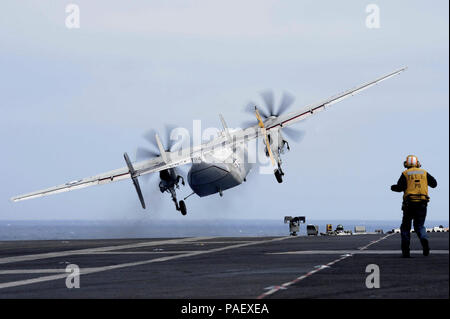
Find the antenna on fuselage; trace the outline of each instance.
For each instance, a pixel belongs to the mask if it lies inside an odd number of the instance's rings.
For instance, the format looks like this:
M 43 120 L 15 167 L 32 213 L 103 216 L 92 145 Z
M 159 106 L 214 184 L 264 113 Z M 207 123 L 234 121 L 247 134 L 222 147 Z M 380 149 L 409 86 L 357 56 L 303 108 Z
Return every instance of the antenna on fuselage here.
M 230 134 L 229 135 L 229 130 L 227 125 L 222 115 L 223 114 L 219 114 L 219 115 L 222 125 L 223 126 L 226 137 L 229 140 L 227 141 L 231 141 L 232 140 Z

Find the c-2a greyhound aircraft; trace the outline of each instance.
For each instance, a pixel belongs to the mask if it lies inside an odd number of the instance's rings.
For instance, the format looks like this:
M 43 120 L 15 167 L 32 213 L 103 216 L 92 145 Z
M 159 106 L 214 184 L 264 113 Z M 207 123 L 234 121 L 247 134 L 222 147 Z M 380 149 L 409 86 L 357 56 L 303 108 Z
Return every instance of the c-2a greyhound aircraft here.
M 138 181 L 138 176 L 159 172 L 160 180 L 159 187 L 161 192 L 169 192 L 177 210 L 186 215 L 186 206 L 184 200 L 177 201 L 175 188 L 179 188 L 180 181 L 185 184 L 183 177 L 178 174 L 176 167 L 192 163 L 191 167 L 187 175 L 188 182 L 193 192 L 202 197 L 217 193 L 221 195 L 223 191 L 239 185 L 245 181 L 252 165 L 246 160 L 247 152 L 246 141 L 262 138 L 265 144 L 265 155 L 270 158 L 276 180 L 281 184 L 284 173 L 281 167 L 282 162 L 280 156 L 289 145 L 283 134 L 289 135 L 290 126 L 309 117 L 346 98 L 354 95 L 380 82 L 390 78 L 404 71 L 406 67 L 383 76 L 377 79 L 341 93 L 315 104 L 309 105 L 299 110 L 284 114 L 287 108 L 292 104 L 293 98 L 285 94 L 277 111 L 275 112 L 273 94 L 267 93 L 262 95 L 267 107 L 266 112 L 256 106 L 252 106 L 257 121 L 245 129 L 230 130 L 221 115 L 220 118 L 224 129 L 218 136 L 203 144 L 186 148 L 179 151 L 173 151 L 164 147 L 159 136 L 155 133 L 155 141 L 160 154 L 151 158 L 138 162 L 132 163 L 128 155 L 124 152 L 125 167 L 94 176 L 70 182 L 54 187 L 14 197 L 10 200 L 14 202 L 69 191 L 94 185 L 109 183 L 131 178 L 143 208 L 147 207 Z

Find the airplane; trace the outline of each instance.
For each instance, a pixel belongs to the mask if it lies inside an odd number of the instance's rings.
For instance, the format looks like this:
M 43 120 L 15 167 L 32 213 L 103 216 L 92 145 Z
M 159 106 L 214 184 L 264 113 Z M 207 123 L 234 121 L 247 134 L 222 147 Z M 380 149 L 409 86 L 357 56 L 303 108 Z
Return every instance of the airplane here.
M 159 185 L 160 191 L 170 193 L 176 209 L 184 216 L 187 212 L 185 201 L 187 197 L 182 200 L 178 201 L 176 193 L 180 182 L 185 185 L 184 179 L 178 172 L 177 167 L 188 164 L 192 164 L 187 175 L 188 182 L 193 194 L 203 197 L 218 193 L 221 197 L 225 190 L 238 186 L 244 182 L 252 167 L 247 159 L 248 153 L 247 141 L 262 139 L 265 145 L 265 155 L 270 158 L 276 180 L 281 184 L 284 174 L 282 167 L 281 154 L 290 149 L 289 144 L 284 135 L 289 135 L 290 126 L 324 110 L 328 107 L 405 71 L 408 67 L 404 67 L 386 75 L 313 104 L 296 111 L 285 113 L 294 100 L 285 94 L 276 112 L 274 106 L 273 94 L 262 95 L 266 103 L 267 111 L 262 110 L 255 105 L 252 106 L 256 121 L 244 129 L 229 129 L 222 115 L 219 116 L 224 130 L 216 137 L 205 143 L 174 151 L 170 148 L 165 148 L 158 134 L 154 136 L 159 153 L 148 159 L 133 163 L 126 152 L 124 153 L 125 167 L 42 190 L 14 197 L 10 199 L 15 202 L 73 190 L 95 185 L 105 184 L 131 178 L 139 198 L 142 208 L 146 208 L 138 177 L 148 174 L 159 172 L 160 181 Z

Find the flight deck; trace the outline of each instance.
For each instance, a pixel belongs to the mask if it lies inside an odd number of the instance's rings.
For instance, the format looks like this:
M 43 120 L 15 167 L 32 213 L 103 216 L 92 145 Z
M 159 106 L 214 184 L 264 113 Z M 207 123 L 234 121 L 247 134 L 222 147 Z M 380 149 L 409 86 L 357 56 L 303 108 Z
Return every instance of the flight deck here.
M 136 239 L 24 241 L 0 241 L 0 298 L 181 298 L 186 299 L 209 298 L 261 299 L 282 298 L 449 298 L 449 233 L 430 233 L 431 254 L 427 258 L 422 255 L 420 243 L 413 233 L 410 259 L 401 258 L 400 234 L 386 234 L 335 236 L 261 237 L 208 237 Z M 368 288 L 366 282 L 371 273 L 366 271 L 370 264 L 379 268 L 379 288 Z M 73 267 L 78 267 L 80 274 L 78 278 L 79 288 L 67 288 L 68 275 L 76 275 Z

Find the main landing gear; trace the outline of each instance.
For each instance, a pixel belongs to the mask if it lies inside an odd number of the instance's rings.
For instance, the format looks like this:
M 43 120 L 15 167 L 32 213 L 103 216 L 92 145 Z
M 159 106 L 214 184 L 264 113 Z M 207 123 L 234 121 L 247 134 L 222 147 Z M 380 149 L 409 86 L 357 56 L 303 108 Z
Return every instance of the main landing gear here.
M 284 172 L 280 169 L 282 168 L 280 166 L 279 168 L 275 170 L 274 174 L 278 183 L 282 183 L 283 181 L 282 176 L 284 176 Z
M 186 206 L 184 201 L 182 199 L 179 203 L 179 209 L 181 213 L 183 216 L 187 214 Z
M 178 203 L 176 193 L 174 189 L 175 188 L 170 188 L 168 191 L 171 193 L 172 199 L 175 204 L 176 210 L 181 212 L 181 213 L 183 216 L 187 214 L 187 209 L 184 200 L 180 200 Z
M 166 191 L 170 193 L 173 201 L 175 205 L 177 211 L 180 211 L 183 216 L 187 214 L 187 209 L 184 200 L 179 200 L 178 202 L 175 188 L 179 188 L 179 184 L 180 180 L 181 182 L 184 187 L 185 183 L 184 180 L 182 176 L 178 175 L 174 180 L 169 179 L 171 178 L 165 178 L 165 180 L 163 175 L 159 186 L 162 193 L 166 192 Z

